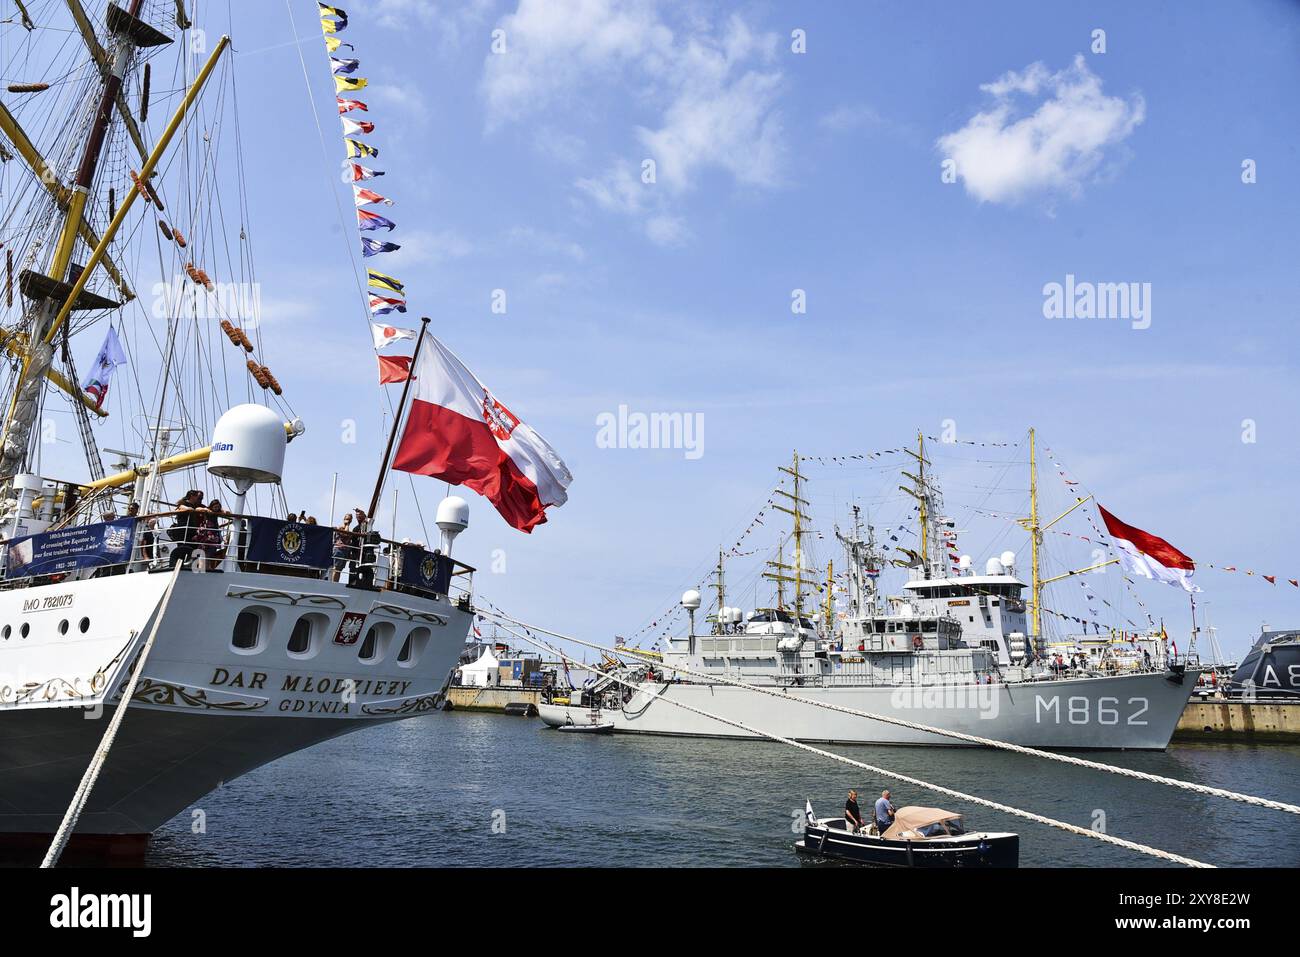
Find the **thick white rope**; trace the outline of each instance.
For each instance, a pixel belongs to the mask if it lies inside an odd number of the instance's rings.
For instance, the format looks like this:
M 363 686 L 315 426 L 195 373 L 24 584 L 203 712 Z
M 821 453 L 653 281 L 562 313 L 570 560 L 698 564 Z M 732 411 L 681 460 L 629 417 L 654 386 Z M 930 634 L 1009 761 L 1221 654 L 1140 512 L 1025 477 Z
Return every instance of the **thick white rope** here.
M 132 699 L 146 660 L 150 652 L 176 583 L 185 563 L 177 563 L 158 609 L 152 629 L 134 665 L 131 675 L 102 739 L 85 772 L 61 823 L 41 864 L 41 869 L 54 867 L 73 832 L 107 758 L 115 737 Z M 106 702 L 111 691 L 111 685 L 107 685 L 105 693 Z
M 1027 811 L 904 775 L 898 772 L 865 763 L 701 710 L 668 696 L 666 690 L 654 700 L 660 700 L 701 716 L 798 749 L 890 779 L 1072 833 L 1101 841 L 1153 857 L 1195 868 L 1214 868 L 1210 864 L 1080 826 Z M 540 639 L 520 634 L 507 624 L 497 621 L 509 634 L 552 653 L 575 665 L 590 668 Z M 639 689 L 632 683 L 608 674 L 611 680 L 634 691 Z
M 750 684 L 714 674 L 703 674 L 678 665 L 668 665 L 634 650 L 623 648 L 609 648 L 524 623 L 498 612 L 480 610 L 478 614 L 487 615 L 573 643 L 607 653 L 622 656 L 633 656 L 641 662 L 662 667 L 710 682 L 729 685 L 778 698 L 928 733 L 932 733 L 972 743 L 1109 773 L 1293 814 L 1300 814 L 1300 806 L 1288 803 L 1102 763 L 948 729 L 935 727 L 892 716 L 871 713 L 827 702 L 817 701 L 770 688 Z

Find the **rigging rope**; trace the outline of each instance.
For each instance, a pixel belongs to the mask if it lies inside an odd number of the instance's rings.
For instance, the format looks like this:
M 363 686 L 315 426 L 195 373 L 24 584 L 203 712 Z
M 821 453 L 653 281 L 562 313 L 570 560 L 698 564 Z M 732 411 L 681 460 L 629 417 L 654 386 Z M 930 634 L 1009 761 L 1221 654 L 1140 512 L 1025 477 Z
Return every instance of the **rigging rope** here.
M 971 743 L 1100 771 L 1293 814 L 1300 814 L 1300 806 L 1223 789 L 1175 779 L 993 739 L 927 725 L 891 716 L 877 714 L 788 694 L 782 691 L 750 684 L 718 675 L 706 675 L 678 665 L 665 665 L 632 649 L 609 648 L 524 623 L 498 612 L 479 610 L 479 614 L 491 617 L 499 624 L 504 621 L 605 653 L 621 656 L 636 656 L 639 660 L 710 682 L 728 685 L 786 700 L 915 730 L 953 738 Z
M 1195 868 L 1211 868 L 1215 866 L 1191 858 L 1021 809 L 921 780 L 892 770 L 869 764 L 707 712 L 667 696 L 666 689 L 656 698 L 698 715 L 795 748 L 896 781 L 985 807 L 1027 820 L 1138 852 L 1149 856 Z M 508 625 L 504 625 L 505 630 L 517 638 L 556 654 L 568 663 L 580 664 L 558 649 L 541 640 L 518 634 Z M 634 691 L 638 689 L 628 681 L 609 675 L 612 680 Z

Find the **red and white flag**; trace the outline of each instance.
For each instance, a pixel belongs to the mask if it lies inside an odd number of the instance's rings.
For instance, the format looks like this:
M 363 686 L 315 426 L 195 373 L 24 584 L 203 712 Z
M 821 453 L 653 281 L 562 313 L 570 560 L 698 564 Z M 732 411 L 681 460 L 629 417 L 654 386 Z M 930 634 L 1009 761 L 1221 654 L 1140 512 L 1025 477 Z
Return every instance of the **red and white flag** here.
M 386 324 L 371 322 L 375 349 L 381 349 L 396 341 L 405 339 L 414 340 L 417 334 L 415 330 L 394 327 Z
M 1117 549 L 1121 565 L 1130 574 L 1179 586 L 1189 592 L 1198 592 L 1202 590 L 1189 581 L 1196 567 L 1194 561 L 1164 539 L 1122 522 L 1098 504 L 1099 510 L 1109 534 Z
M 470 488 L 489 499 L 509 525 L 526 532 L 546 521 L 546 508 L 565 504 L 572 475 L 557 453 L 541 436 L 512 413 L 460 360 L 437 339 L 426 333 L 414 367 L 414 385 L 409 413 L 392 465 L 393 469 L 425 475 Z
M 381 203 L 389 206 L 393 206 L 393 201 L 370 189 L 353 185 L 355 207 L 360 207 L 372 203 Z

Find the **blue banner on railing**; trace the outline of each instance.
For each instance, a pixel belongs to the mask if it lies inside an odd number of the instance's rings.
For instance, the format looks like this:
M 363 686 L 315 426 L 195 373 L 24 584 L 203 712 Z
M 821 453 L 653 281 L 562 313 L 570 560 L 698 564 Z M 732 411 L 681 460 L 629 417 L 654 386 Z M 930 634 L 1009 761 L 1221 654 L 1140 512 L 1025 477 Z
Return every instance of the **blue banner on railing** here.
M 440 594 L 446 594 L 449 588 L 452 571 L 452 562 L 449 557 L 438 552 L 429 552 L 416 545 L 402 545 L 401 550 L 401 567 L 398 582 Z
M 245 560 L 249 561 L 323 569 L 331 566 L 332 529 L 322 526 L 264 518 L 250 518 Z
M 125 563 L 130 559 L 136 520 L 131 517 L 108 522 L 79 526 L 17 538 L 9 543 L 6 562 L 6 578 L 13 578 L 57 574 L 78 569 Z

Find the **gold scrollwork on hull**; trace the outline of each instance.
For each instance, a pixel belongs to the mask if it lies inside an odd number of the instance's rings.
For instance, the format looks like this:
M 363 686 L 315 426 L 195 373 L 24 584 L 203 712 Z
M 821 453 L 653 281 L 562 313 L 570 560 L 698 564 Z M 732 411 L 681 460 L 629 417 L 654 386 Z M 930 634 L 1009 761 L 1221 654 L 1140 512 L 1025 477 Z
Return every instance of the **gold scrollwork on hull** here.
M 326 595 L 297 593 L 262 588 L 246 589 L 231 587 L 227 592 L 227 597 L 259 600 L 296 606 L 300 604 L 343 609 L 347 607 L 347 603 L 338 597 Z
M 371 613 L 377 613 L 392 617 L 415 622 L 425 622 L 445 626 L 449 623 L 447 617 L 434 613 L 417 611 L 396 605 L 376 602 L 371 607 Z
M 405 700 L 400 705 L 384 706 L 363 703 L 361 709 L 364 714 L 378 716 L 402 717 L 428 713 L 439 709 L 442 699 L 442 694 L 433 694 Z
M 208 710 L 237 711 L 245 712 L 258 710 L 266 706 L 266 700 L 256 701 L 233 700 L 217 701 L 209 699 L 205 689 L 191 689 L 181 686 L 142 677 L 131 700 L 162 706 L 183 706 Z

